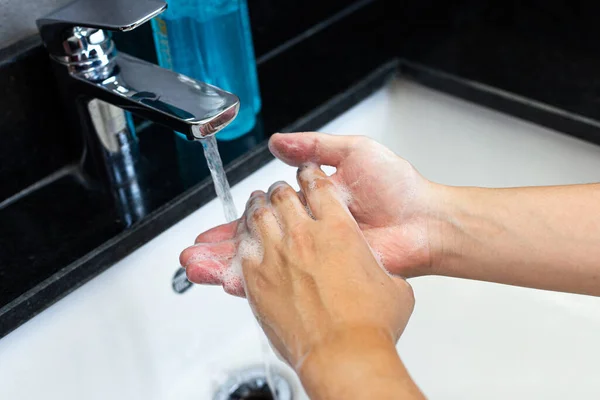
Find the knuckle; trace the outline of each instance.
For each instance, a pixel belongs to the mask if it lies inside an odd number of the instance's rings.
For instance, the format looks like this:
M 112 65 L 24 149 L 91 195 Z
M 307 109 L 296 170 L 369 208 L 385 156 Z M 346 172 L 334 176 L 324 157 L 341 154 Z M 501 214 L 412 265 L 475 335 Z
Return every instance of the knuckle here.
M 260 197 L 252 196 L 247 200 L 246 204 L 246 208 L 249 210 L 251 210 L 257 203 L 257 199 Z
M 272 191 L 271 196 L 271 202 L 274 203 L 278 203 L 286 200 L 291 198 L 291 196 L 296 195 L 296 193 L 291 187 L 282 185 L 277 187 Z
M 267 217 L 270 212 L 269 208 L 262 206 L 260 206 L 251 211 L 251 217 L 254 222 L 259 222 L 263 220 Z

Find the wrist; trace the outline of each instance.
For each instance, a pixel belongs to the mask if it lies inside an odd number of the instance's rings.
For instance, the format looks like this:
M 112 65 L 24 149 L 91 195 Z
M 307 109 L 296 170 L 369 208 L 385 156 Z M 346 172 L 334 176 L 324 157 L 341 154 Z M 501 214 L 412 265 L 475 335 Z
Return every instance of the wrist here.
M 429 246 L 429 273 L 437 275 L 447 275 L 452 266 L 460 262 L 464 255 L 465 239 L 464 228 L 461 223 L 461 209 L 472 207 L 467 204 L 468 196 L 464 193 L 470 188 L 455 187 L 431 183 L 428 195 L 429 201 L 429 209 L 427 226 Z
M 392 335 L 384 330 L 371 328 L 349 328 L 331 335 L 326 340 L 311 350 L 308 354 L 296 368 L 298 374 L 308 394 L 315 399 L 352 398 L 387 398 L 384 394 L 404 392 L 413 394 L 419 392 L 406 371 L 397 353 Z

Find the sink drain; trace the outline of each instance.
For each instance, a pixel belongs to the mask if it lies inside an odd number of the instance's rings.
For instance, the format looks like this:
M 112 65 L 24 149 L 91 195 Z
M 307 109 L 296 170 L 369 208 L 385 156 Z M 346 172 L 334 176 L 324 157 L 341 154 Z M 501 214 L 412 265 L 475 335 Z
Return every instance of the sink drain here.
M 235 372 L 219 389 L 215 394 L 212 400 L 273 400 L 274 398 L 268 384 L 264 367 L 258 366 Z M 286 379 L 275 371 L 272 371 L 272 378 L 277 400 L 293 400 L 291 385 Z

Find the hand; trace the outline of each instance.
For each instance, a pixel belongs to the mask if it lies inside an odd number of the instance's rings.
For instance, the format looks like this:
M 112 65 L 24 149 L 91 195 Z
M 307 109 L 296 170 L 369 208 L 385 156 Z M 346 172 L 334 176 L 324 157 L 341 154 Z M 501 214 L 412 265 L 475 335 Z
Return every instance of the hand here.
M 298 133 L 294 134 L 274 134 L 268 144 L 274 155 L 290 165 L 298 166 L 308 162 L 336 167 L 336 172 L 329 179 L 337 185 L 346 188 L 350 197 L 349 208 L 368 242 L 375 251 L 386 269 L 397 276 L 410 277 L 435 273 L 433 267 L 440 241 L 432 239 L 436 230 L 433 216 L 438 186 L 423 178 L 410 164 L 373 140 L 356 136 L 339 136 L 317 133 Z M 189 279 L 198 283 L 221 284 L 229 294 L 243 295 L 242 282 L 223 279 L 237 250 L 236 233 L 239 225 L 237 221 L 208 230 L 197 237 L 196 245 L 185 250 L 181 257 L 181 264 L 186 268 Z
M 247 298 L 258 320 L 274 347 L 297 370 L 310 352 L 348 332 L 375 332 L 379 340 L 395 343 L 404 329 L 414 306 L 414 301 L 411 288 L 403 279 L 390 276 L 379 264 L 331 180 L 316 166 L 299 168 L 298 179 L 313 217 L 311 218 L 296 192 L 286 183 L 272 185 L 268 194 L 256 191 L 249 200 L 238 235 L 241 239 L 240 250 Z M 256 251 L 258 241 L 262 246 L 262 254 Z
M 406 277 L 430 274 L 433 255 L 429 225 L 431 210 L 431 201 L 435 196 L 436 185 L 423 178 L 412 165 L 375 141 L 363 136 L 342 136 L 317 133 L 298 133 L 296 134 L 274 134 L 269 143 L 270 150 L 276 157 L 290 165 L 297 166 L 307 162 L 336 167 L 336 171 L 331 177 L 333 182 L 347 190 L 350 195 L 349 208 L 368 242 L 377 253 L 387 270 L 391 273 Z

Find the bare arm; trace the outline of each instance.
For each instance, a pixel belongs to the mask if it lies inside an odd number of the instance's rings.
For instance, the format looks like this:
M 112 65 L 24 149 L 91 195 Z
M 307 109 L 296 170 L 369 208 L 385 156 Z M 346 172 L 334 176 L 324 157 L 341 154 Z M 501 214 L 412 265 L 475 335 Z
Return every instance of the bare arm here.
M 600 184 L 504 189 L 458 188 L 439 186 L 434 190 L 437 215 L 431 223 L 435 228 L 430 231 L 436 250 L 432 260 L 435 272 L 442 275 L 481 280 L 544 289 L 600 296 Z
M 393 342 L 391 338 L 379 332 L 360 330 L 350 330 L 336 334 L 326 345 L 313 350 L 304 362 L 299 370 L 299 374 L 305 388 L 312 400 L 332 399 L 424 399 L 424 397 L 409 375 L 397 353 Z

